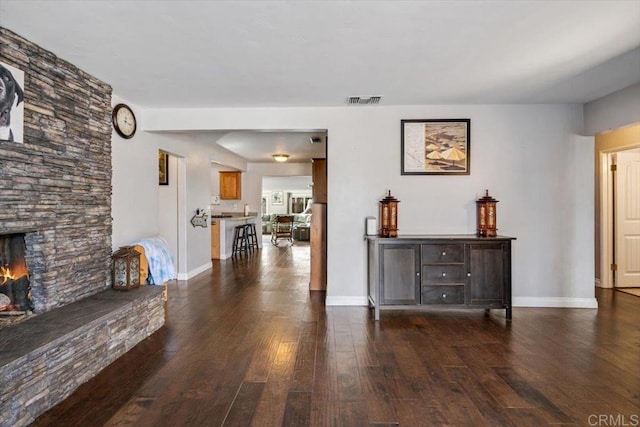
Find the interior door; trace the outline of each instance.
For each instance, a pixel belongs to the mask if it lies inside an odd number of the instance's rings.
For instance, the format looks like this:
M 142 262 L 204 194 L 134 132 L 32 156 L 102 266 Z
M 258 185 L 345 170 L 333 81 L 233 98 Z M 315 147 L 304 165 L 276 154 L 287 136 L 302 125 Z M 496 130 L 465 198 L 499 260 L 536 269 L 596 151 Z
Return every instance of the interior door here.
M 615 187 L 615 262 L 617 266 L 615 287 L 640 287 L 640 149 L 617 152 L 616 160 L 617 169 Z

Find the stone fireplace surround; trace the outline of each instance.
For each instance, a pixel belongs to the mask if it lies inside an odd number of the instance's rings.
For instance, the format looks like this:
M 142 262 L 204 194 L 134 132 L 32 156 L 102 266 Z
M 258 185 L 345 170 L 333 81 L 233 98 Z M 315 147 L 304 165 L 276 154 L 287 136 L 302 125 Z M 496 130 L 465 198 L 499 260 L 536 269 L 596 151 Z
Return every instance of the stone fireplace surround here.
M 0 234 L 25 233 L 26 255 L 36 316 L 0 331 L 0 412 L 3 416 L 0 425 L 27 425 L 43 412 L 61 401 L 114 360 L 164 324 L 162 289 L 147 287 L 123 293 L 110 290 L 111 244 L 112 227 L 111 210 L 111 87 L 7 29 L 0 27 L 0 60 L 24 72 L 24 143 L 0 141 Z

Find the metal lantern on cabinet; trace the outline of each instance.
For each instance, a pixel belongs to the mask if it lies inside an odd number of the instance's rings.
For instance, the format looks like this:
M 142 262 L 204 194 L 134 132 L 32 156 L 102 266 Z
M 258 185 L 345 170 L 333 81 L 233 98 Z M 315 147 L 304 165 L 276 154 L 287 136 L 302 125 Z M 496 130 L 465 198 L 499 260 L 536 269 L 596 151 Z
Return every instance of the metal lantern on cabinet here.
M 384 199 L 380 200 L 380 237 L 397 237 L 398 211 L 398 203 L 401 202 L 391 195 L 391 191 L 388 189 L 387 195 Z
M 498 201 L 489 195 L 488 190 L 485 190 L 485 196 L 477 200 L 476 199 L 477 209 L 477 235 L 481 237 L 493 237 L 497 236 L 496 207 Z
M 125 246 L 119 248 L 112 256 L 113 279 L 112 284 L 113 289 L 127 291 L 131 289 L 136 288 L 140 285 L 140 253 L 131 246 Z

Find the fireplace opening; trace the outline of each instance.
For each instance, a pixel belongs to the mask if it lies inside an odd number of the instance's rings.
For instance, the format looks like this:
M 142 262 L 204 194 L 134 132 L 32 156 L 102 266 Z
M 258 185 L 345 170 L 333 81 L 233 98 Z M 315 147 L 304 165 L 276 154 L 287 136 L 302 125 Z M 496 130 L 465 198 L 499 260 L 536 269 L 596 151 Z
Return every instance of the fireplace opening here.
M 0 316 L 4 317 L 9 316 L 22 316 L 33 312 L 34 306 L 31 294 L 31 288 L 28 268 L 26 258 L 26 246 L 24 233 L 0 235 Z

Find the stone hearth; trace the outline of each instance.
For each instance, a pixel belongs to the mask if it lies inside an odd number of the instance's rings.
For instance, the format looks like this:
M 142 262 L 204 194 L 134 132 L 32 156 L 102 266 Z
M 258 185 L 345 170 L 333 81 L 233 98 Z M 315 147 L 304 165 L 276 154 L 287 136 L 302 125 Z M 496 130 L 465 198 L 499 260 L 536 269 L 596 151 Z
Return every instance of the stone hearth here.
M 128 292 L 105 291 L 66 306 L 29 319 L 11 327 L 0 330 L 0 387 L 2 391 L 0 398 L 0 426 L 23 426 L 33 422 L 39 415 L 66 398 L 77 388 L 164 324 L 164 305 L 161 286 L 144 286 Z

